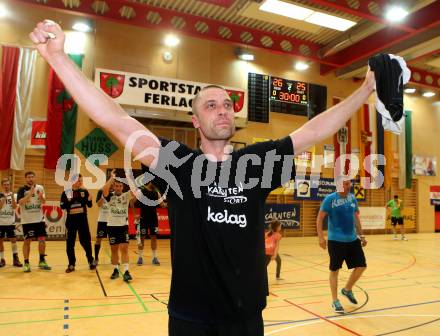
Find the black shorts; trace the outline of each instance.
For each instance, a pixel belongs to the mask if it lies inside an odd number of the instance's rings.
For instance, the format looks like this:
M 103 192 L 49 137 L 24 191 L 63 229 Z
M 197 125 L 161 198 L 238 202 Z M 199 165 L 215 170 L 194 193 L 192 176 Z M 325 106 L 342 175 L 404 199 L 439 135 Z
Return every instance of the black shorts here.
M 0 225 L 0 239 L 3 238 L 16 238 L 15 229 L 15 225 Z
M 391 217 L 391 225 L 395 226 L 396 225 L 404 225 L 404 222 L 403 217 Z
M 120 244 L 125 243 L 129 243 L 128 227 L 129 226 L 126 225 L 122 226 L 107 226 L 107 231 L 110 245 Z
M 147 218 L 145 219 L 141 217 L 140 220 L 140 233 L 142 237 L 144 237 L 148 234 L 149 236 L 153 235 L 154 236 L 158 234 L 158 224 L 157 220 L 158 219 L 154 220 Z
M 23 229 L 23 233 L 24 239 L 29 239 L 41 237 L 47 237 L 46 229 L 46 225 L 45 222 L 36 222 L 38 223 L 34 223 L 22 224 Z
M 354 240 L 356 241 L 350 242 L 341 242 L 329 240 L 328 243 L 328 251 L 330 258 L 330 263 L 329 268 L 331 271 L 335 271 L 339 270 L 342 266 L 343 262 L 345 261 L 348 269 L 359 267 L 366 267 L 366 261 L 364 253 L 359 239 Z
M 195 323 L 175 318 L 171 316 L 169 317 L 168 330 L 168 336 L 209 336 L 213 335 L 220 336 L 264 336 L 264 326 L 261 314 L 254 317 L 234 322 L 224 323 L 216 325 L 209 324 Z
M 105 238 L 107 235 L 107 222 L 100 222 L 102 221 L 98 222 L 96 238 Z

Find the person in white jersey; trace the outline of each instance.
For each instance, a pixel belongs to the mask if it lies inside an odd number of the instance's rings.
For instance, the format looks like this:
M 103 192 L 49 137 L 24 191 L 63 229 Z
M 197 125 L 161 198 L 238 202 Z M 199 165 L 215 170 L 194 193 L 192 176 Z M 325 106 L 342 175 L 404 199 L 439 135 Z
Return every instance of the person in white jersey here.
M 111 176 L 103 188 L 103 195 L 109 205 L 109 211 L 107 221 L 107 230 L 111 251 L 111 262 L 114 267 L 114 269 L 110 279 L 115 279 L 119 277 L 119 250 L 121 253 L 121 262 L 124 268 L 123 280 L 127 282 L 133 279 L 129 272 L 129 262 L 128 245 L 129 241 L 128 226 L 128 210 L 130 206 L 130 202 L 134 199 L 134 195 L 131 191 L 123 192 L 124 184 L 120 181 L 116 179 L 115 170 L 111 171 Z M 110 195 L 110 186 L 113 185 L 114 192 Z
M 35 183 L 36 177 L 34 172 L 29 171 L 25 173 L 25 178 L 26 184 L 19 189 L 17 193 L 17 199 L 20 209 L 21 222 L 23 230 L 24 241 L 23 246 L 24 264 L 23 268 L 24 272 L 30 272 L 31 270 L 29 261 L 30 247 L 31 241 L 35 238 L 39 241 L 39 268 L 45 270 L 51 270 L 45 259 L 45 253 L 46 245 L 45 241 L 47 236 L 46 227 L 44 220 L 43 209 L 42 205 L 46 202 L 44 187 Z
M 103 190 L 101 189 L 97 192 L 96 203 L 99 208 L 98 221 L 96 239 L 94 247 L 95 259 L 95 263 L 98 264 L 99 262 L 99 254 L 101 246 L 101 240 L 107 236 L 107 221 L 109 210 L 109 206 L 107 200 L 103 196 Z M 112 185 L 110 188 L 110 195 L 112 192 Z
M 12 252 L 13 256 L 13 266 L 19 267 L 23 266 L 19 260 L 16 240 L 15 227 L 15 209 L 17 208 L 17 204 L 14 196 L 11 190 L 10 186 L 10 182 L 8 178 L 3 178 L 1 181 L 0 204 L 0 268 L 5 266 L 6 262 L 4 256 L 4 243 L 3 245 L 4 238 L 9 238 L 11 245 Z

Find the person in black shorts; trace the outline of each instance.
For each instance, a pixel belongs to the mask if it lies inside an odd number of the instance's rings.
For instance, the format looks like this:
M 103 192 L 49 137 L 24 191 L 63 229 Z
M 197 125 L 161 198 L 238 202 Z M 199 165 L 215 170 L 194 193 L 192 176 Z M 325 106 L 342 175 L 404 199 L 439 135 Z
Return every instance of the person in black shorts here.
M 374 89 L 374 74 L 369 71 L 363 84 L 351 96 L 305 123 L 302 127 L 279 139 L 256 143 L 232 152 L 230 141 L 235 132 L 235 120 L 234 103 L 224 88 L 212 85 L 202 88 L 195 88 L 192 103 L 192 122 L 200 136 L 200 149 L 193 149 L 182 143 L 159 138 L 137 120 L 126 113 L 123 108 L 85 77 L 63 52 L 65 35 L 58 24 L 46 20 L 37 24 L 30 37 L 40 54 L 52 67 L 80 107 L 92 120 L 112 134 L 126 149 L 157 177 L 152 182 L 167 199 L 171 232 L 171 252 L 172 276 L 168 309 L 169 317 L 168 328 L 170 336 L 202 336 L 207 335 L 230 336 L 262 336 L 264 332 L 262 312 L 265 307 L 268 288 L 264 242 L 264 217 L 265 201 L 269 193 L 294 177 L 293 156 L 330 137 L 349 119 L 368 98 Z
M 330 284 L 333 301 L 332 304 L 334 311 L 341 314 L 345 312 L 338 298 L 338 274 L 344 260 L 348 268 L 353 270 L 344 288 L 341 289 L 341 294 L 348 298 L 351 303 L 357 304 L 357 301 L 353 293 L 352 288 L 359 279 L 365 270 L 367 265 L 362 247 L 366 246 L 367 242 L 362 232 L 357 201 L 354 195 L 350 192 L 351 188 L 351 181 L 339 178 L 336 183 L 342 183 L 343 188 L 343 192 L 335 192 L 329 195 L 323 200 L 317 219 L 317 229 L 319 240 L 319 244 L 323 249 L 327 249 L 327 242 L 324 237 L 323 232 L 323 220 L 328 215 L 328 251 L 330 258 Z
M 13 266 L 19 267 L 23 266 L 19 260 L 18 253 L 15 230 L 15 209 L 17 208 L 17 204 L 14 196 L 11 191 L 10 182 L 8 178 L 3 178 L 1 181 L 0 204 L 0 268 L 5 266 L 6 262 L 4 258 L 4 243 L 3 245 L 4 238 L 8 238 L 10 240 L 13 257 Z
M 147 233 L 149 236 L 151 241 L 152 259 L 152 264 L 159 266 L 160 264 L 157 255 L 157 243 L 158 223 L 158 219 L 156 210 L 156 206 L 150 206 L 139 201 L 135 202 L 135 207 L 140 207 L 140 218 L 136 218 L 139 222 L 139 228 L 140 232 L 138 232 L 140 240 L 138 240 L 138 256 L 137 265 L 143 265 L 143 257 L 144 243 Z M 160 199 L 160 193 L 156 189 L 153 183 L 149 182 L 144 188 L 141 188 L 141 191 L 144 196 L 151 200 L 156 201 Z M 161 206 L 165 206 L 163 202 L 160 202 Z
M 80 173 L 75 179 L 71 190 L 61 192 L 60 207 L 67 212 L 66 225 L 67 236 L 66 243 L 66 251 L 68 258 L 68 266 L 65 272 L 70 273 L 74 271 L 76 263 L 75 248 L 76 236 L 78 234 L 81 245 L 85 251 L 90 270 L 94 270 L 96 267 L 92 252 L 91 243 L 91 238 L 87 215 L 87 208 L 92 208 L 92 199 L 87 189 L 83 188 L 82 183 L 82 176 Z
M 99 254 L 101 246 L 101 240 L 107 236 L 107 220 L 109 212 L 109 206 L 107 200 L 103 196 L 102 189 L 98 191 L 96 199 L 96 203 L 100 209 L 99 210 L 98 220 L 97 227 L 96 239 L 94 247 L 95 257 L 95 263 L 98 264 L 99 262 Z M 113 194 L 112 193 L 112 187 L 110 187 L 109 195 Z
M 403 210 L 403 200 L 399 199 L 398 195 L 394 195 L 394 198 L 387 203 L 387 208 L 389 208 L 391 213 L 391 222 L 393 233 L 393 240 L 398 240 L 396 228 L 397 224 L 400 227 L 401 239 L 406 241 L 407 239 L 405 235 L 404 221 Z
M 42 206 L 46 201 L 45 194 L 43 186 L 35 183 L 35 173 L 31 171 L 25 172 L 25 178 L 26 184 L 17 191 L 17 201 L 20 207 L 20 222 L 22 226 L 24 238 L 23 247 L 24 263 L 23 270 L 26 274 L 31 271 L 29 260 L 30 246 L 32 240 L 37 238 L 39 245 L 39 268 L 45 270 L 51 270 L 45 259 L 46 239 L 47 235 Z
M 113 272 L 110 278 L 115 279 L 119 277 L 119 270 L 120 260 L 124 269 L 123 276 L 123 280 L 127 282 L 131 281 L 132 277 L 129 271 L 129 260 L 128 245 L 129 241 L 128 228 L 128 210 L 132 202 L 135 199 L 132 191 L 123 192 L 124 186 L 123 182 L 116 179 L 115 170 L 112 170 L 110 178 L 104 186 L 103 189 L 103 195 L 109 206 L 109 212 L 107 220 L 107 230 L 111 251 L 111 262 L 114 268 Z M 113 184 L 114 193 L 110 193 L 110 188 Z M 121 257 L 119 260 L 119 251 L 121 253 Z

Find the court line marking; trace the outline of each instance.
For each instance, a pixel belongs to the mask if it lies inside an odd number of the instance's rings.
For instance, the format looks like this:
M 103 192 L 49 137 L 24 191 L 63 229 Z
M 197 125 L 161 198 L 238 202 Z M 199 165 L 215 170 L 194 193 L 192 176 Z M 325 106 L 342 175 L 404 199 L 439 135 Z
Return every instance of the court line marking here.
M 355 315 L 367 314 L 369 313 L 383 311 L 396 309 L 405 308 L 424 305 L 439 303 L 440 303 L 440 300 L 435 300 L 431 301 L 421 302 L 418 303 L 403 305 L 387 307 L 375 309 L 373 309 L 361 312 L 355 312 L 351 314 L 350 315 L 350 316 Z M 297 320 L 287 321 L 266 325 L 264 326 L 267 327 L 278 325 L 296 323 L 306 322 L 318 320 L 318 318 L 311 318 L 307 319 Z M 329 316 L 326 316 L 326 318 L 336 318 L 340 316 L 341 315 L 333 315 Z
M 283 300 L 302 310 L 308 313 L 317 317 L 322 320 L 327 322 L 340 328 L 354 335 L 358 336 L 362 336 L 362 335 L 346 327 L 327 318 L 311 311 L 294 303 L 289 301 L 290 300 Z
M 142 307 L 144 311 L 144 312 L 148 312 L 148 309 L 142 299 L 131 284 L 132 283 L 126 282 L 124 281 L 131 291 L 138 301 Z M 106 248 L 106 253 L 109 258 L 111 258 L 107 249 Z M 122 274 L 122 272 L 118 269 L 119 273 Z
M 437 317 L 437 320 L 427 322 L 430 323 L 434 322 L 439 319 L 440 319 L 440 315 L 424 314 L 386 314 L 382 315 L 376 315 L 354 316 L 337 316 L 332 319 L 337 320 L 341 320 L 361 318 L 369 318 L 392 317 L 406 317 L 404 318 L 413 317 Z M 264 334 L 266 336 L 272 335 L 278 333 L 291 329 L 295 328 L 319 323 L 323 323 L 323 320 L 319 319 L 313 319 L 313 321 L 309 321 L 280 329 L 277 329 Z M 378 336 L 383 336 L 388 334 L 379 334 Z M 422 324 L 425 325 L 426 323 Z M 399 332 L 395 331 L 393 332 Z M 417 325 L 420 326 L 422 325 Z

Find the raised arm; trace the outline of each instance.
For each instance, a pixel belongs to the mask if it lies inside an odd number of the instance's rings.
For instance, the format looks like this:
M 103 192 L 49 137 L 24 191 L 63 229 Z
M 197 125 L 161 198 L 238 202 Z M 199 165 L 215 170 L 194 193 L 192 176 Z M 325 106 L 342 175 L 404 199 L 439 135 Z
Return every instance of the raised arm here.
M 368 69 L 365 80 L 361 86 L 353 93 L 343 101 L 320 114 L 306 123 L 301 127 L 290 134 L 293 144 L 295 154 L 299 154 L 314 144 L 323 141 L 334 134 L 343 126 L 368 98 L 374 89 L 374 73 Z
M 112 170 L 111 175 L 109 179 L 104 186 L 102 190 L 103 197 L 106 198 L 109 194 L 110 189 L 115 179 L 115 170 Z
M 115 136 L 121 144 L 126 145 L 128 138 L 137 131 L 142 131 L 145 133 L 133 144 L 132 155 L 137 155 L 147 148 L 150 148 L 154 156 L 145 156 L 139 160 L 147 166 L 154 167 L 160 145 L 159 139 L 139 122 L 130 116 L 115 102 L 107 95 L 93 84 L 78 68 L 69 58 L 64 51 L 65 34 L 59 25 L 50 20 L 46 20 L 38 23 L 35 29 L 29 35 L 41 55 L 49 64 L 59 77 L 69 92 L 81 108 L 92 120 Z M 53 33 L 53 39 L 48 35 Z

